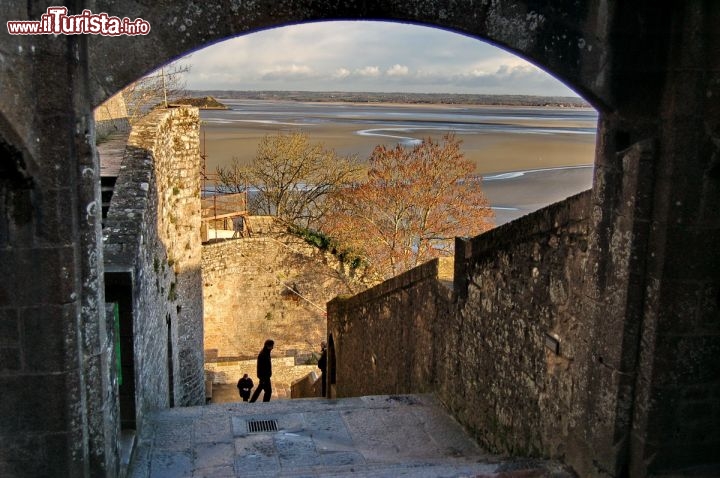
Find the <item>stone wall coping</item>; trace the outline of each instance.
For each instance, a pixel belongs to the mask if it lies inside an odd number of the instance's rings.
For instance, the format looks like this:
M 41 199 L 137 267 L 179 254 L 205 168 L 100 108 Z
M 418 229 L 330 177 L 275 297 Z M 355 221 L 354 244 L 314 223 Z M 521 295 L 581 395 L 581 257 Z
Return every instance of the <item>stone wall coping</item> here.
M 266 236 L 260 236 L 258 237 L 246 237 L 235 239 L 219 240 L 221 241 L 203 243 L 203 248 L 207 250 L 216 249 L 220 249 L 228 247 L 228 244 L 234 244 L 239 245 L 251 243 L 262 243 L 271 242 L 272 237 Z
M 589 189 L 550 205 L 472 238 L 462 240 L 471 246 L 471 255 L 467 255 L 464 259 L 475 258 L 494 253 L 495 251 L 505 249 L 520 239 L 526 239 L 530 237 L 541 236 L 546 237 L 548 232 L 561 226 L 579 222 L 587 217 L 590 212 L 590 201 L 592 190 Z
M 476 258 L 507 247 L 521 238 L 525 238 L 543 234 L 561 225 L 579 221 L 577 216 L 584 217 L 589 213 L 591 190 L 587 190 L 553 204 L 475 237 L 464 241 L 471 243 L 472 257 Z M 378 299 L 395 291 L 409 287 L 416 283 L 428 279 L 438 279 L 439 271 L 439 259 L 434 259 L 351 297 L 337 297 L 328 302 L 328 310 L 335 308 L 350 309 Z M 581 215 L 576 214 L 578 210 L 584 211 Z
M 131 268 L 134 264 L 143 234 L 143 226 L 146 218 L 151 190 L 155 190 L 153 183 L 153 159 L 152 147 L 165 123 L 172 118 L 190 113 L 197 115 L 199 110 L 191 106 L 167 109 L 159 109 L 148 114 L 136 125 L 130 133 L 103 231 L 104 253 L 104 262 L 110 266 Z
M 432 279 L 437 281 L 439 272 L 439 259 L 436 258 L 422 264 L 399 275 L 391 278 L 371 288 L 350 297 L 343 297 L 339 296 L 331 300 L 327 305 L 328 311 L 332 308 L 340 308 L 347 309 L 361 306 L 368 302 L 373 301 L 399 290 L 408 288 L 417 283 L 425 280 Z

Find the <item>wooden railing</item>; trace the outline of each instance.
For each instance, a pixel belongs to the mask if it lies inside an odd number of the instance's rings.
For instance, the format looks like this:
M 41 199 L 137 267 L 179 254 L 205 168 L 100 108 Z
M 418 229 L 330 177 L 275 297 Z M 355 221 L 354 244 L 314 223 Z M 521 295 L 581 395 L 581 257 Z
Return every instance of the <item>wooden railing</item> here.
M 252 229 L 249 222 L 249 215 L 247 205 L 247 193 L 245 192 L 227 194 L 219 193 L 214 193 L 201 199 L 201 205 L 202 223 L 201 227 L 203 242 L 218 238 L 218 233 L 212 234 L 210 230 L 221 231 L 234 231 L 232 238 L 250 236 Z M 239 217 L 243 220 L 238 221 Z
M 244 192 L 228 194 L 216 193 L 210 196 L 201 199 L 202 219 L 219 219 L 238 215 L 247 214 L 247 193 Z

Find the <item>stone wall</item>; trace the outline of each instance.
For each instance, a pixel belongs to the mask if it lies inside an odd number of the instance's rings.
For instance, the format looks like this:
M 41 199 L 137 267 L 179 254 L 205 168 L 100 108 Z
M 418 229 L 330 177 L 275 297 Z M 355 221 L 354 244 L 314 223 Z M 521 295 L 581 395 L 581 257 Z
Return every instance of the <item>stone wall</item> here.
M 272 381 L 273 397 L 285 399 L 293 398 L 292 393 L 293 383 L 311 375 L 319 373 L 318 365 L 297 365 L 294 357 L 272 357 Z M 233 360 L 211 361 L 206 362 L 206 379 L 211 385 L 229 386 L 232 390 L 236 385 L 238 380 L 246 373 L 253 379 L 255 387 L 259 382 L 256 373 L 257 358 L 245 360 Z
M 436 392 L 457 418 L 488 448 L 498 452 L 566 458 L 572 465 L 574 457 L 565 448 L 578 423 L 586 423 L 593 418 L 582 415 L 581 390 L 586 384 L 586 363 L 575 358 L 587 347 L 589 329 L 579 308 L 585 293 L 585 277 L 588 271 L 589 190 L 470 240 L 457 242 L 453 295 L 440 282 L 437 261 L 432 261 L 351 298 L 332 300 L 328 305 L 328 327 L 334 344 L 337 397 L 373 394 Z M 617 405 L 613 396 L 596 397 L 611 409 Z
M 321 376 L 317 371 L 313 371 L 291 383 L 291 398 L 295 399 L 299 398 L 322 397 L 322 391 Z
M 94 118 L 96 122 L 105 121 L 123 118 L 127 119 L 128 115 L 126 103 L 122 91 L 109 98 L 94 110 Z
M 200 214 L 200 196 L 199 119 L 197 110 L 189 107 L 154 111 L 133 128 L 113 196 L 104 231 L 105 263 L 107 273 L 130 273 L 132 282 L 132 296 L 136 410 L 138 421 L 147 410 L 167 407 L 172 404 L 187 405 L 204 403 L 204 383 L 203 379 Z
M 125 133 L 130 130 L 130 126 L 126 104 L 122 92 L 118 92 L 94 110 L 94 114 L 96 133 L 96 140 L 101 141 L 115 133 Z
M 491 449 L 521 455 L 547 455 L 564 458 L 569 434 L 578 421 L 590 418 L 578 416 L 580 393 L 586 382 L 586 362 L 577 358 L 588 347 L 589 329 L 580 308 L 586 292 L 585 277 L 588 272 L 589 190 L 465 242 L 457 241 L 456 272 L 459 300 L 454 314 L 447 318 L 446 333 L 438 337 L 439 353 L 438 393 L 457 418 L 473 432 L 483 444 Z M 605 405 L 611 408 L 616 405 L 611 398 Z
M 175 305 L 175 312 L 170 315 L 173 327 L 173 341 L 178 345 L 173 354 L 175 403 L 181 405 L 195 405 L 204 403 L 203 360 L 203 318 L 201 264 L 202 248 L 200 232 L 201 220 L 200 191 L 202 164 L 199 152 L 199 117 L 197 108 L 181 108 L 169 110 L 167 114 L 154 113 L 142 124 L 148 127 L 143 132 L 143 126 L 135 128 L 128 144 L 148 145 L 153 153 L 155 172 L 158 182 L 158 226 L 159 236 L 167 253 L 167 264 L 173 271 L 175 278 L 167 291 L 168 299 Z M 158 126 L 150 126 L 154 121 Z
M 445 325 L 450 313 L 451 291 L 438 280 L 439 260 L 436 259 L 388 280 L 351 298 L 336 298 L 328 303 L 328 335 L 332 337 L 335 352 L 334 367 L 338 379 L 332 394 L 337 397 L 344 397 L 374 394 L 390 394 L 423 393 L 434 391 L 438 360 L 436 356 L 438 335 L 446 332 Z
M 207 360 L 212 361 L 219 357 L 254 359 L 267 338 L 276 339 L 274 355 L 308 355 L 313 352 L 319 353 L 319 343 L 326 338 L 325 303 L 336 295 L 352 293 L 361 287 L 348 281 L 341 272 L 343 267 L 331 256 L 292 236 L 271 234 L 261 235 L 256 233 L 252 237 L 219 242 L 204 245 L 202 262 L 205 315 L 205 348 Z M 294 286 L 300 296 L 291 291 Z M 252 218 L 253 224 L 260 223 Z

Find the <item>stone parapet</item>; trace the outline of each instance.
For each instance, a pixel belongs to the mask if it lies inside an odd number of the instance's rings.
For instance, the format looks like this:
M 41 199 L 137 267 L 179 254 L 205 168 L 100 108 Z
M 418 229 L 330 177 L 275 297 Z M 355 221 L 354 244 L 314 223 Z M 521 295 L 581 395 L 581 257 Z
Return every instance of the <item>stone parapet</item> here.
M 435 392 L 461 422 L 489 448 L 499 452 L 562 457 L 574 453 L 567 447 L 576 422 L 590 420 L 580 403 L 577 388 L 585 386 L 587 363 L 576 361 L 591 338 L 582 310 L 588 266 L 588 236 L 590 225 L 590 194 L 589 190 L 472 239 L 457 241 L 453 293 L 440 285 L 438 260 L 428 262 L 351 298 L 336 298 L 328 304 L 328 326 L 330 337 L 330 375 L 337 381 L 330 389 L 338 397 L 370 394 Z M 616 405 L 612 397 L 605 397 L 609 409 Z
M 136 125 L 131 133 L 115 187 L 103 233 L 106 272 L 131 275 L 132 289 L 134 375 L 138 419 L 148 410 L 165 407 L 171 404 L 187 405 L 204 403 L 202 339 L 202 302 L 201 289 L 199 115 L 194 107 L 154 111 Z
M 445 326 L 446 333 L 440 336 L 438 393 L 459 420 L 472 430 L 477 430 L 481 441 L 492 450 L 532 455 L 545 454 L 563 456 L 569 452 L 565 447 L 574 422 L 583 419 L 576 388 L 584 386 L 586 379 L 586 363 L 578 360 L 591 338 L 582 306 L 586 292 L 585 278 L 588 272 L 588 237 L 590 226 L 590 191 L 586 191 L 464 242 L 456 259 L 456 291 L 460 300 Z
M 446 321 L 452 301 L 452 293 L 438 281 L 439 260 L 435 259 L 388 280 L 355 296 L 347 298 L 336 298 L 328 303 L 328 330 L 330 349 L 330 357 L 328 375 L 339 377 L 336 383 L 329 387 L 333 396 L 342 397 L 389 393 L 425 393 L 433 390 L 435 386 L 437 365 L 435 344 L 439 335 L 444 334 L 443 325 Z

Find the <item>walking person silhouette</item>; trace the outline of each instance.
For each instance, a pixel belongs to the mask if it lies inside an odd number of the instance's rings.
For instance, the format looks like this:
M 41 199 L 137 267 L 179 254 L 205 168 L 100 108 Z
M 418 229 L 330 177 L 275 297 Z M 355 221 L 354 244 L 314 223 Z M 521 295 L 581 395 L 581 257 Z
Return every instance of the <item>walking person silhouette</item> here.
M 274 346 L 274 341 L 271 339 L 266 340 L 263 348 L 259 353 L 257 359 L 257 375 L 259 382 L 250 400 L 251 403 L 256 401 L 259 396 L 261 390 L 264 391 L 263 402 L 269 402 L 272 394 L 271 378 L 272 374 L 271 352 Z

